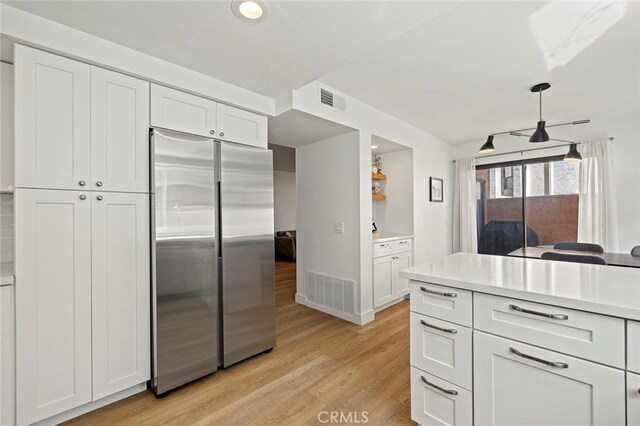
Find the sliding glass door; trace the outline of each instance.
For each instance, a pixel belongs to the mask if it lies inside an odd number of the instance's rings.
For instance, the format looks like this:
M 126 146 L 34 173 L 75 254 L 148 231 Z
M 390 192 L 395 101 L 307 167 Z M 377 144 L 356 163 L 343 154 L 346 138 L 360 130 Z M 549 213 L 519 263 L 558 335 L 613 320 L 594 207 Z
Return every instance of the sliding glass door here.
M 478 252 L 485 254 L 507 255 L 525 247 L 546 246 L 551 247 L 558 242 L 577 240 L 579 166 L 563 162 L 561 157 L 549 158 L 478 166 L 476 173 L 478 193 L 477 219 L 478 223 Z

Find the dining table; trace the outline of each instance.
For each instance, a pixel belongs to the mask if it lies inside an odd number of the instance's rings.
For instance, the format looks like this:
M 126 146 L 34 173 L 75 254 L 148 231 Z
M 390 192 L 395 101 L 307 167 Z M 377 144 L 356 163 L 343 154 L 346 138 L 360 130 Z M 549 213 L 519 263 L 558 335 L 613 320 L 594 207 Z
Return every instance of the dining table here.
M 555 249 L 551 247 L 537 247 L 521 247 L 509 253 L 507 256 L 533 258 L 541 258 L 542 254 L 546 252 L 552 252 L 565 254 L 578 255 L 598 256 L 603 258 L 607 263 L 608 265 L 615 266 L 640 268 L 640 256 L 636 256 L 626 253 L 615 253 L 607 252 L 601 253 L 597 252 L 583 251 L 565 250 Z

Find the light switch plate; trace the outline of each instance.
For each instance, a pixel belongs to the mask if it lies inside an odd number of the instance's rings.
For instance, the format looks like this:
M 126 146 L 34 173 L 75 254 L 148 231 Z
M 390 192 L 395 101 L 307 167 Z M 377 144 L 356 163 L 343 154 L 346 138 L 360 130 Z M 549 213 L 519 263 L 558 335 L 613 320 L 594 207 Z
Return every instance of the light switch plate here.
M 344 234 L 344 222 L 340 222 L 336 221 L 335 223 L 334 221 L 334 233 L 337 233 Z

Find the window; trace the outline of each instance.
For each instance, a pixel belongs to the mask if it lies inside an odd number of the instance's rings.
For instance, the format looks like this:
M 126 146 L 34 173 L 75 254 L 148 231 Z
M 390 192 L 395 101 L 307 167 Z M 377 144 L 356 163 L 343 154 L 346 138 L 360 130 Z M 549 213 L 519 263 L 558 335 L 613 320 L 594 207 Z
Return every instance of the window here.
M 478 166 L 476 173 L 478 189 L 478 249 L 480 253 L 506 255 L 524 246 L 551 246 L 562 241 L 576 241 L 577 236 L 579 179 L 579 165 L 565 163 L 560 156 L 549 158 L 483 166 Z

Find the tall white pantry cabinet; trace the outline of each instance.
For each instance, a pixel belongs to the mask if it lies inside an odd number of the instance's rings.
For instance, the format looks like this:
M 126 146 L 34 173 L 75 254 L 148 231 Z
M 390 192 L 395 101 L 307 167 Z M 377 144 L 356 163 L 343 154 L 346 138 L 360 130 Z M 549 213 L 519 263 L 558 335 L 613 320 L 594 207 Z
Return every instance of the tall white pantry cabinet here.
M 16 189 L 15 193 L 16 271 L 16 418 L 19 425 L 33 423 L 146 382 L 150 378 L 149 269 L 148 143 L 149 115 L 149 83 L 144 81 L 16 44 L 15 49 L 15 151 Z

